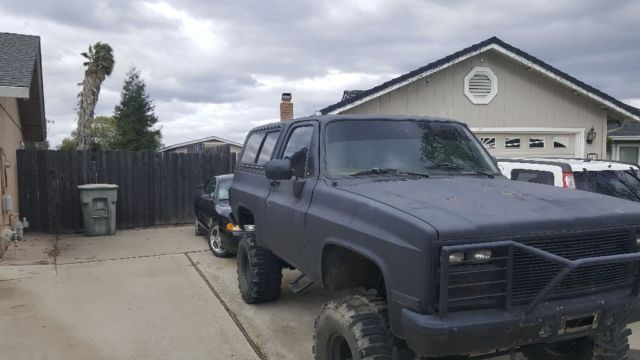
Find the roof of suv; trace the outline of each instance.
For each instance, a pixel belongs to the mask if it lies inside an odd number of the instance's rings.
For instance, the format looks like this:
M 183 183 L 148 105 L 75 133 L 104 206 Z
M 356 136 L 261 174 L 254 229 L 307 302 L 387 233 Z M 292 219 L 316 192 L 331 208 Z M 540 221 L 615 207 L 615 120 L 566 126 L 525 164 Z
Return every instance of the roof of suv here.
M 633 164 L 607 160 L 593 160 L 578 158 L 523 158 L 519 159 L 498 159 L 498 162 L 506 162 L 529 163 L 534 164 L 555 165 L 563 167 L 563 170 L 568 167 L 572 171 L 595 171 L 618 170 L 629 170 L 630 168 L 638 170 L 639 169 L 638 165 Z
M 335 120 L 416 120 L 434 122 L 440 122 L 461 124 L 466 126 L 465 124 L 459 121 L 451 119 L 435 117 L 423 116 L 391 115 L 369 115 L 356 114 L 352 115 L 321 115 L 298 118 L 288 121 L 284 121 L 266 124 L 252 129 L 252 131 L 261 131 L 279 128 L 302 121 L 315 120 L 324 123 Z

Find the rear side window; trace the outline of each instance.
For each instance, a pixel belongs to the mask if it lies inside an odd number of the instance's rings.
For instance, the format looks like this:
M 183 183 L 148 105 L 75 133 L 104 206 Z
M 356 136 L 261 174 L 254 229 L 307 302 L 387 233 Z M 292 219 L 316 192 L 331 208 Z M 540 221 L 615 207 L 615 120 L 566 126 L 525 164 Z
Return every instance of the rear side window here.
M 259 165 L 263 165 L 270 160 L 274 150 L 275 146 L 281 132 L 269 132 L 266 136 L 259 154 L 257 162 Z
M 546 171 L 535 170 L 521 169 L 514 169 L 511 173 L 511 179 L 514 180 L 532 183 L 535 183 L 549 185 L 554 185 L 554 176 L 552 172 Z
M 244 146 L 243 154 L 241 159 L 241 163 L 251 164 L 255 163 L 258 152 L 263 139 L 264 139 L 265 133 L 253 133 L 249 138 Z

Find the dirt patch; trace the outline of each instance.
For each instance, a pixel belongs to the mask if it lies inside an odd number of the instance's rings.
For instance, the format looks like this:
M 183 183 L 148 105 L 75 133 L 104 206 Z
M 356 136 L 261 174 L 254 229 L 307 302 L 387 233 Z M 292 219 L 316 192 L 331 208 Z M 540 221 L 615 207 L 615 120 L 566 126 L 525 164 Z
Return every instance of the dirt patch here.
M 57 247 L 47 252 L 47 255 L 51 258 L 55 258 L 60 255 L 60 251 Z

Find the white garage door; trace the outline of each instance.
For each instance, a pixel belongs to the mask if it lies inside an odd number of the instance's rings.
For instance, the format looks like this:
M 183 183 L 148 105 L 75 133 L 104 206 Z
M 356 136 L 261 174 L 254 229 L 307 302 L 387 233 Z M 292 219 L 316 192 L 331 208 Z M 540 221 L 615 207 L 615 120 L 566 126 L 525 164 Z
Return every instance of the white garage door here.
M 500 158 L 535 157 L 577 157 L 576 150 L 576 134 L 570 133 L 528 133 L 524 132 L 516 133 L 476 133 L 476 135 L 493 156 Z

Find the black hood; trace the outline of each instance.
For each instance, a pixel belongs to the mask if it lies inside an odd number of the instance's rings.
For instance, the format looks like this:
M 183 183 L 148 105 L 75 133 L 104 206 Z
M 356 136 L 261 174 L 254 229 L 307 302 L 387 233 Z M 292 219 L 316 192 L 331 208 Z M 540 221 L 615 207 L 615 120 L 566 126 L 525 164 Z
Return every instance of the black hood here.
M 470 238 L 497 237 L 555 231 L 572 231 L 629 225 L 640 225 L 640 203 L 582 191 L 564 189 L 551 186 L 512 181 L 502 177 L 493 179 L 474 176 L 457 176 L 401 181 L 379 181 L 368 179 L 339 182 L 338 188 L 375 200 L 421 219 L 435 228 L 438 232 L 441 240 L 448 240 Z

